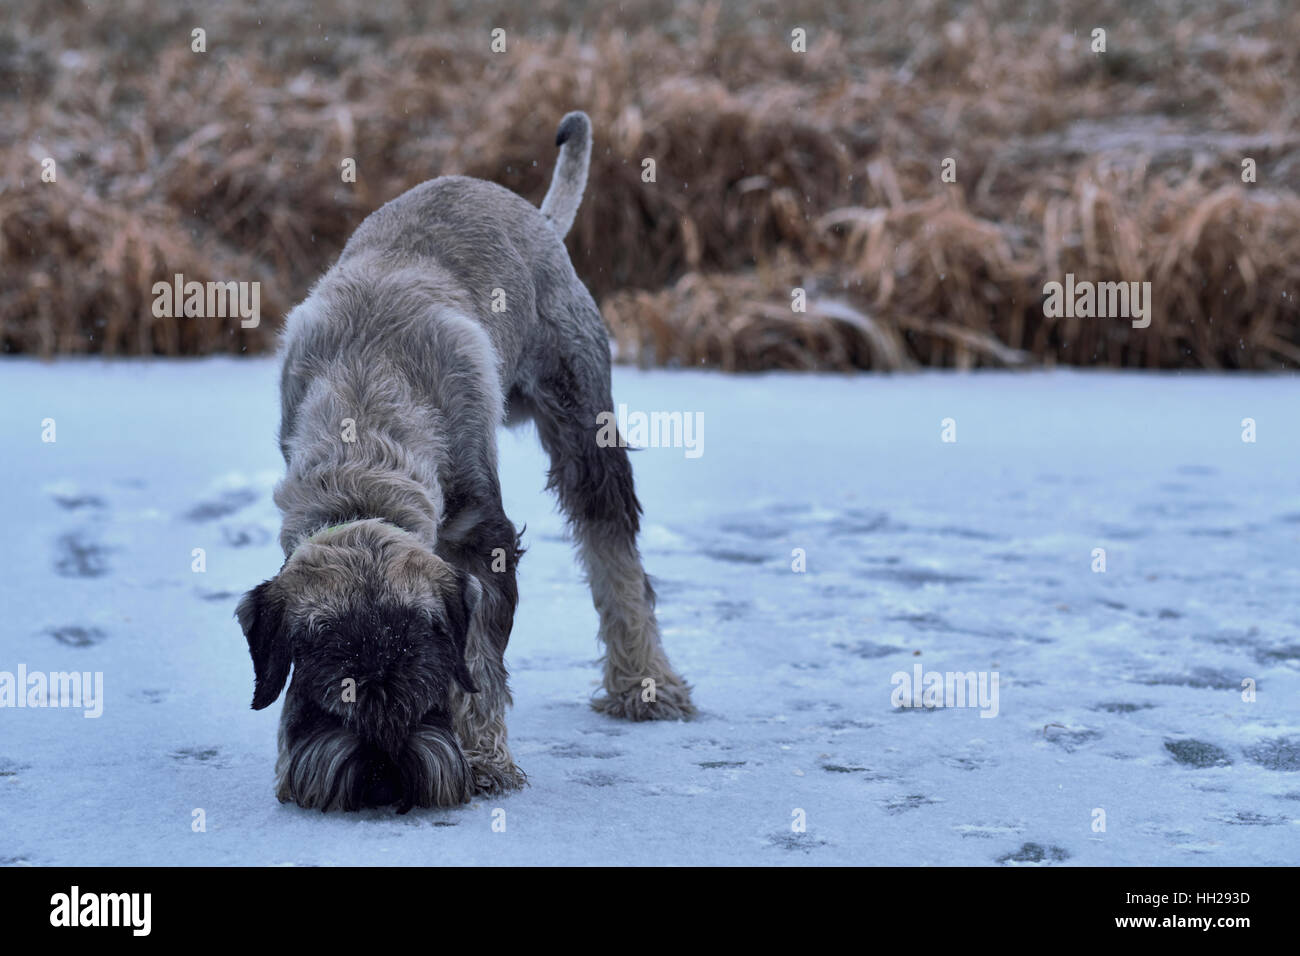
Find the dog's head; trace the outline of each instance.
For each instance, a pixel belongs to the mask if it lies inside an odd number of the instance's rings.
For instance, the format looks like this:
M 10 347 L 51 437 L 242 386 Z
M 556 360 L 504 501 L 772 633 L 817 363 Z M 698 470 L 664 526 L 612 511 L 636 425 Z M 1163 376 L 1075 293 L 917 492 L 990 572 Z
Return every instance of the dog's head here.
M 452 694 L 477 692 L 466 664 L 467 634 L 481 592 L 477 580 L 441 560 L 411 535 L 381 521 L 368 519 L 318 533 L 295 550 L 279 573 L 244 596 L 236 610 L 255 666 L 254 710 L 275 702 L 293 671 L 282 718 L 279 796 L 308 807 L 353 809 L 396 802 L 404 807 L 458 804 L 468 798 L 468 769 L 452 729 Z

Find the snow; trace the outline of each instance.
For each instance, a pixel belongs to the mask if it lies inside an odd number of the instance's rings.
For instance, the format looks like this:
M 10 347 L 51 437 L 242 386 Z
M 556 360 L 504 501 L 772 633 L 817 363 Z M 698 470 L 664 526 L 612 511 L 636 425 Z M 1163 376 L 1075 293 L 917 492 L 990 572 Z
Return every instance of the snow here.
M 1293 864 L 1300 860 L 1300 557 L 1300 379 L 1281 377 L 1056 372 L 896 376 L 749 376 L 616 370 L 615 397 L 633 410 L 702 412 L 703 455 L 656 447 L 633 455 L 645 517 L 642 544 L 671 658 L 695 686 L 698 720 L 632 725 L 596 714 L 586 704 L 597 683 L 594 611 L 544 483 L 545 461 L 529 428 L 501 435 L 501 466 L 507 513 L 526 529 L 519 612 L 507 658 L 516 702 L 509 719 L 513 749 L 532 786 L 453 810 L 327 814 L 280 805 L 271 793 L 278 708 L 251 711 L 252 667 L 232 611 L 239 595 L 280 567 L 270 490 L 279 473 L 273 360 L 4 362 L 0 370 L 0 430 L 7 509 L 0 671 L 103 671 L 103 716 L 65 707 L 0 709 L 0 861 L 12 864 L 906 864 L 1012 865 Z M 896 709 L 892 675 L 931 670 L 998 674 L 998 708 Z M 942 419 L 955 419 L 957 442 L 941 441 Z M 44 418 L 56 420 L 56 442 L 40 441 Z M 1243 418 L 1256 421 L 1257 442 L 1242 442 Z M 206 549 L 206 572 L 192 571 L 192 549 Z M 807 573 L 792 571 L 793 549 L 805 549 Z M 1106 571 L 1093 572 L 1093 548 L 1105 548 Z

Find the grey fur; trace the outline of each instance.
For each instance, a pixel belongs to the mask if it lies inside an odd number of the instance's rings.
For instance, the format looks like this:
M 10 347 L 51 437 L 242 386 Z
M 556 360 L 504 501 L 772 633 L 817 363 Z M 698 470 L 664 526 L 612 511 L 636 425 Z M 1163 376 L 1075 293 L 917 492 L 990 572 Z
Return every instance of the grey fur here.
M 542 214 L 548 219 L 559 236 L 564 237 L 571 227 L 585 190 L 591 150 L 591 122 L 585 113 L 576 111 L 565 114 L 557 131 L 556 146 L 561 148 L 561 154 L 549 189 L 541 207 Z
M 367 805 L 446 806 L 525 784 L 507 745 L 505 712 L 510 700 L 504 657 L 517 601 L 518 532 L 502 510 L 495 439 L 497 425 L 533 419 L 551 462 L 548 485 L 557 491 L 590 581 L 604 645 L 604 695 L 592 704 L 605 713 L 633 719 L 680 718 L 694 713 L 688 689 L 664 655 L 654 614 L 654 596 L 636 547 L 640 511 L 625 448 L 596 445 L 598 413 L 611 411 L 608 338 L 599 311 L 574 271 L 561 241 L 580 202 L 591 145 L 586 115 L 571 112 L 560 125 L 561 159 L 542 211 L 497 185 L 457 176 L 427 181 L 380 208 L 359 225 L 337 262 L 287 318 L 281 342 L 281 448 L 288 469 L 274 496 L 284 516 L 280 542 L 287 559 L 278 575 L 246 594 L 237 611 L 256 669 L 255 709 L 270 705 L 292 675 L 280 721 L 277 795 L 306 807 L 353 809 Z M 347 681 L 355 684 L 355 701 L 343 698 Z

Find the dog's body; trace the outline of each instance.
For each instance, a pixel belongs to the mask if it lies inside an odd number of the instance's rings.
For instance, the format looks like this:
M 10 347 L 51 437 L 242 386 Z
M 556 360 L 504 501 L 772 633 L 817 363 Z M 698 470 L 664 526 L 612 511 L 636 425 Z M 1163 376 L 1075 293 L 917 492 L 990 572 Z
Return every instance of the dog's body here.
M 444 806 L 523 785 L 506 743 L 505 708 L 510 702 L 503 659 L 517 601 L 518 536 L 501 505 L 494 431 L 504 421 L 533 420 L 552 462 L 548 484 L 557 491 L 589 578 L 606 652 L 600 711 L 634 719 L 675 718 L 692 714 L 688 688 L 671 669 L 660 644 L 651 589 L 635 545 L 640 510 L 625 449 L 597 445 L 597 415 L 611 410 L 608 339 L 599 311 L 573 270 L 561 240 L 581 201 L 590 149 L 590 126 L 584 114 L 569 114 L 559 127 L 560 163 L 541 211 L 501 186 L 457 176 L 427 181 L 380 208 L 360 225 L 329 272 L 287 319 L 283 335 L 281 448 L 288 469 L 274 496 L 283 514 L 284 568 L 242 599 L 238 612 L 256 668 L 255 709 L 273 703 L 295 667 L 281 718 L 277 795 L 306 807 L 354 809 L 370 805 Z

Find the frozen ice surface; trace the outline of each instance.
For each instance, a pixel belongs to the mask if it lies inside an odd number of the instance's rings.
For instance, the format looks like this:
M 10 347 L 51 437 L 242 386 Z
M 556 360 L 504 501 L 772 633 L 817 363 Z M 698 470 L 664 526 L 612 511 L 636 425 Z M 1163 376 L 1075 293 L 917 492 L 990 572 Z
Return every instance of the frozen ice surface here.
M 633 410 L 702 412 L 703 455 L 659 447 L 633 455 L 645 515 L 641 549 L 659 590 L 659 614 L 671 658 L 694 685 L 700 717 L 690 723 L 628 724 L 593 713 L 587 702 L 598 681 L 595 614 L 544 481 L 546 463 L 530 428 L 501 435 L 501 469 L 508 515 L 526 528 L 519 611 L 508 655 L 516 704 L 508 719 L 515 756 L 532 780 L 528 790 L 450 810 L 322 815 L 277 803 L 271 789 L 279 706 L 251 711 L 252 665 L 232 613 L 239 594 L 278 570 L 277 515 L 269 495 L 279 472 L 273 360 L 0 362 L 0 427 L 6 507 L 0 671 L 103 671 L 105 704 L 98 720 L 71 709 L 0 709 L 0 864 L 970 864 L 974 865 L 1297 864 L 1300 849 L 1300 378 L 1076 372 L 871 377 L 615 371 L 615 398 Z M 896 709 L 892 675 L 926 672 L 997 672 L 997 717 L 974 708 Z M 40 442 L 44 418 L 55 419 L 57 442 Z M 957 442 L 941 442 L 942 419 L 954 418 Z M 1242 419 L 1255 419 L 1258 441 L 1242 442 Z M 192 571 L 192 549 L 206 549 L 206 572 Z M 1105 548 L 1106 572 L 1093 572 L 1093 549 Z M 792 571 L 794 548 L 806 553 L 806 573 Z

